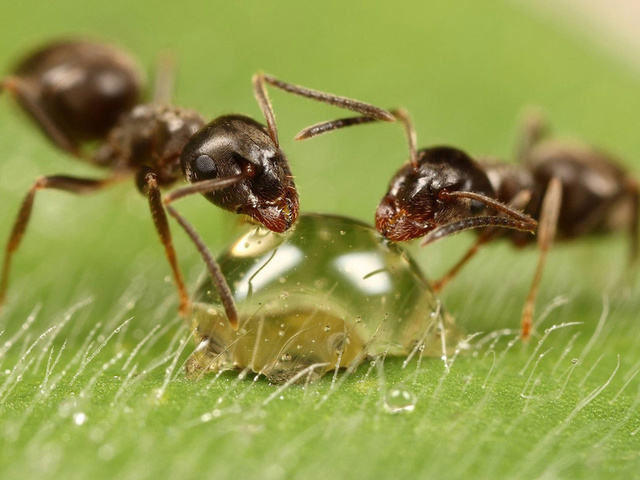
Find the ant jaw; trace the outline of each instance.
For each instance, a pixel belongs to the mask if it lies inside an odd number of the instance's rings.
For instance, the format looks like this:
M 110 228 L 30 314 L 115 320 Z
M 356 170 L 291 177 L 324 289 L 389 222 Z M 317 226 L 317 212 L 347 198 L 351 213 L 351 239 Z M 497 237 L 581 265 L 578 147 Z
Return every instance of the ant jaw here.
M 299 202 L 296 189 L 290 189 L 285 196 L 278 199 L 274 202 L 251 208 L 245 209 L 245 213 L 262 225 L 272 231 L 278 233 L 282 233 L 289 229 L 297 219 L 299 211 Z
M 431 222 L 416 221 L 405 211 L 383 202 L 377 208 L 375 221 L 377 230 L 387 239 L 396 242 L 406 241 L 421 237 L 426 235 L 437 226 Z

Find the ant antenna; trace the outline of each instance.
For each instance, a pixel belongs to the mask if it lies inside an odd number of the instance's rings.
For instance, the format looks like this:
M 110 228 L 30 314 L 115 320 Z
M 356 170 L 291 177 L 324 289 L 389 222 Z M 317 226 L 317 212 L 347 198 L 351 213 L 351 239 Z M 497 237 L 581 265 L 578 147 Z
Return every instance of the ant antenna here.
M 426 235 L 420 245 L 425 246 L 440 239 L 460 232 L 464 230 L 486 227 L 496 226 L 514 229 L 534 233 L 538 223 L 532 219 L 521 221 L 506 217 L 494 216 L 487 216 L 485 217 L 472 217 L 439 227 L 433 230 Z
M 354 125 L 375 122 L 379 120 L 371 117 L 361 116 L 356 117 L 349 117 L 315 124 L 300 131 L 295 137 L 296 141 L 306 140 L 325 133 L 338 129 Z
M 274 113 L 265 87 L 269 84 L 284 91 L 313 100 L 351 110 L 362 115 L 362 117 L 327 122 L 310 127 L 302 131 L 296 136 L 296 140 L 306 139 L 335 129 L 354 124 L 376 121 L 394 122 L 396 120 L 393 114 L 385 110 L 370 104 L 352 99 L 323 92 L 284 82 L 266 73 L 258 72 L 252 79 L 254 94 L 262 110 L 266 120 L 270 136 L 274 142 L 278 146 L 277 132 Z
M 438 227 L 427 234 L 421 244 L 423 246 L 434 242 L 439 239 L 458 233 L 464 230 L 492 226 L 497 226 L 535 233 L 538 223 L 529 216 L 515 209 L 496 200 L 481 194 L 473 192 L 457 191 L 450 192 L 443 191 L 438 194 L 439 198 L 446 200 L 453 198 L 466 198 L 480 202 L 508 216 L 492 216 L 472 217 Z
M 355 117 L 350 117 L 319 123 L 306 128 L 300 131 L 295 137 L 296 141 L 305 140 L 338 129 L 346 127 L 379 121 L 381 119 L 370 116 L 357 116 Z M 410 162 L 415 169 L 418 169 L 417 139 L 415 129 L 407 110 L 403 108 L 388 111 L 391 115 L 402 123 L 406 133 L 410 157 Z
M 264 74 L 258 73 L 253 76 L 252 80 L 254 95 L 262 111 L 266 121 L 270 137 L 276 148 L 279 148 L 279 143 L 275 118 L 275 116 L 268 94 L 266 90 L 265 81 L 266 80 Z
M 354 111 L 366 117 L 371 117 L 377 120 L 392 122 L 396 121 L 394 116 L 389 112 L 380 108 L 367 103 L 344 97 L 326 93 L 300 86 L 281 81 L 271 75 L 263 73 L 259 73 L 253 78 L 267 83 L 290 93 L 339 107 Z
M 403 125 L 407 138 L 408 146 L 410 154 L 410 161 L 415 171 L 418 169 L 417 140 L 416 132 L 409 114 L 407 110 L 403 108 L 399 108 L 391 111 L 395 118 L 399 120 Z
M 509 217 L 520 221 L 529 222 L 533 222 L 534 230 L 536 222 L 529 216 L 505 204 L 485 195 L 474 192 L 462 191 L 442 191 L 437 195 L 444 200 L 448 200 L 451 198 L 466 198 L 477 201 L 505 214 Z

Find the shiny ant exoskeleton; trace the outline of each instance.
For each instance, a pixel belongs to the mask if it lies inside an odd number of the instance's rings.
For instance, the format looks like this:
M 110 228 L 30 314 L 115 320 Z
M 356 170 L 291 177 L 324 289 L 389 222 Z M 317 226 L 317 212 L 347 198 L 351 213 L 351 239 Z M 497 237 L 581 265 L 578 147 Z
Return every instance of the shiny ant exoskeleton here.
M 203 242 L 187 222 L 170 204 L 178 198 L 199 193 L 221 208 L 248 216 L 273 231 L 284 232 L 296 221 L 299 208 L 298 196 L 288 162 L 279 145 L 275 119 L 265 88 L 267 83 L 294 94 L 339 106 L 382 120 L 394 121 L 389 113 L 367 104 L 285 83 L 265 74 L 257 74 L 253 79 L 254 94 L 266 120 L 267 127 L 244 115 L 225 115 L 207 123 L 198 112 L 164 104 L 167 79 L 162 77 L 156 86 L 155 102 L 141 103 L 142 80 L 135 62 L 115 48 L 94 42 L 69 40 L 52 43 L 36 51 L 21 61 L 9 76 L 0 82 L 0 89 L 14 96 L 21 106 L 55 145 L 78 159 L 110 170 L 111 175 L 103 180 L 59 175 L 41 177 L 35 181 L 23 201 L 7 243 L 0 281 L 0 307 L 4 301 L 12 258 L 21 241 L 30 217 L 36 192 L 47 188 L 79 194 L 94 192 L 110 185 L 122 177 L 135 177 L 139 190 L 147 196 L 154 223 L 164 247 L 179 294 L 180 313 L 188 312 L 189 299 L 173 246 L 165 209 L 179 222 L 197 246 L 221 295 L 230 324 L 237 326 L 237 316 L 229 287 Z M 191 185 L 173 191 L 162 198 L 160 189 L 177 182 L 182 175 Z M 86 149 L 88 142 L 98 142 L 96 149 Z
M 540 254 L 535 274 L 522 312 L 521 337 L 526 340 L 531 334 L 535 302 L 546 258 L 554 238 L 568 240 L 589 234 L 628 229 L 631 240 L 631 258 L 636 259 L 638 255 L 638 221 L 640 199 L 638 183 L 609 156 L 588 147 L 544 139 L 546 128 L 539 116 L 529 116 L 522 129 L 518 147 L 518 164 L 514 165 L 488 160 L 475 160 L 460 150 L 449 147 L 436 147 L 417 150 L 414 129 L 407 113 L 401 109 L 393 112 L 404 125 L 409 144 L 410 160 L 393 176 L 388 191 L 376 210 L 376 226 L 385 237 L 393 241 L 404 241 L 424 236 L 423 245 L 466 229 L 483 227 L 476 242 L 455 266 L 433 285 L 436 291 L 441 290 L 477 251 L 481 245 L 497 238 L 507 237 L 519 248 L 532 241 L 537 220 L 537 242 Z M 304 139 L 339 128 L 374 121 L 365 117 L 352 117 L 315 125 L 300 132 L 297 139 Z M 490 210 L 496 212 L 498 216 L 486 214 Z M 493 226 L 501 226 L 509 229 L 497 229 Z

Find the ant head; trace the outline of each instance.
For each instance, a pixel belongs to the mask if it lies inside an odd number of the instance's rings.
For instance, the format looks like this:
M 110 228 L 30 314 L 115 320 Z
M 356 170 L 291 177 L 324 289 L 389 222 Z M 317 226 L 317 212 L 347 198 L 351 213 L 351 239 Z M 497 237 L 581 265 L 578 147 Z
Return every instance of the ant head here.
M 181 166 L 186 179 L 191 183 L 212 179 L 243 175 L 245 179 L 231 186 L 203 194 L 206 198 L 221 208 L 240 214 L 246 214 L 272 231 L 284 233 L 297 219 L 299 208 L 299 200 L 288 163 L 282 151 L 275 145 L 264 126 L 250 118 L 238 115 L 230 115 L 217 118 L 194 135 L 183 150 L 181 157 Z
M 390 182 L 389 190 L 379 205 L 376 214 L 376 228 L 387 238 L 393 241 L 404 241 L 424 236 L 438 227 L 481 214 L 487 208 L 484 204 L 473 199 L 448 196 L 452 192 L 474 192 L 490 197 L 494 197 L 494 191 L 486 175 L 480 166 L 461 150 L 449 147 L 435 147 L 418 151 L 416 164 L 408 162 L 396 174 Z

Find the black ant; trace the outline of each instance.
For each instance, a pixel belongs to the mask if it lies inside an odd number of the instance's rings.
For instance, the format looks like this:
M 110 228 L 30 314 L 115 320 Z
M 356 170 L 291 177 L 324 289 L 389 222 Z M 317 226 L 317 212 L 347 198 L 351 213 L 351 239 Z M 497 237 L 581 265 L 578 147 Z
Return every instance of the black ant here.
M 589 234 L 628 229 L 631 240 L 630 256 L 634 261 L 638 256 L 638 223 L 640 200 L 638 183 L 609 156 L 582 145 L 567 144 L 545 139 L 547 129 L 539 115 L 530 115 L 522 128 L 518 144 L 517 165 L 487 160 L 475 160 L 459 149 L 448 147 L 436 147 L 417 150 L 415 131 L 408 115 L 404 110 L 395 110 L 394 114 L 404 125 L 409 144 L 410 160 L 392 178 L 387 194 L 383 198 L 376 211 L 376 228 L 391 241 L 404 241 L 424 236 L 423 245 L 466 229 L 483 227 L 476 242 L 455 266 L 433 285 L 436 291 L 440 291 L 473 256 L 483 244 L 500 237 L 507 237 L 519 248 L 535 238 L 526 232 L 534 233 L 538 219 L 537 242 L 540 254 L 535 274 L 522 312 L 521 337 L 526 340 L 531 333 L 536 296 L 548 252 L 556 235 L 559 240 L 568 240 Z M 315 125 L 300 132 L 296 138 L 304 139 L 339 128 L 374 121 L 366 117 L 352 117 Z M 487 215 L 487 209 L 499 212 L 499 216 Z M 493 226 L 507 227 L 511 230 L 493 228 Z
M 6 247 L 0 283 L 0 307 L 4 301 L 12 258 L 19 245 L 28 224 L 36 192 L 47 188 L 79 194 L 95 192 L 124 177 L 135 176 L 139 191 L 147 196 L 154 223 L 165 249 L 179 295 L 180 313 L 185 315 L 189 309 L 189 299 L 173 246 L 165 209 L 179 222 L 197 246 L 221 295 L 230 323 L 236 328 L 238 319 L 230 290 L 210 253 L 195 231 L 170 204 L 178 198 L 199 193 L 220 208 L 248 216 L 274 232 L 284 232 L 296 221 L 299 209 L 298 196 L 288 162 L 279 145 L 274 113 L 266 92 L 266 83 L 291 93 L 349 109 L 381 120 L 394 121 L 390 113 L 367 104 L 285 83 L 267 74 L 256 74 L 253 79 L 254 94 L 266 120 L 267 127 L 244 115 L 224 115 L 208 123 L 197 112 L 164 104 L 162 94 L 169 82 L 166 76 L 157 83 L 155 102 L 141 103 L 142 82 L 137 65 L 125 54 L 110 46 L 88 41 L 69 40 L 52 43 L 24 58 L 9 76 L 0 82 L 0 89 L 14 96 L 21 106 L 55 145 L 78 159 L 111 170 L 111 175 L 103 180 L 57 175 L 37 178 L 23 201 Z M 182 175 L 190 184 L 162 197 L 160 189 L 178 181 Z M 99 142 L 94 149 L 86 149 L 88 142 Z

